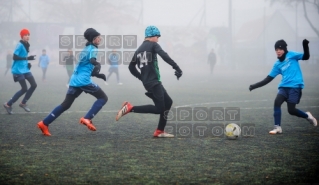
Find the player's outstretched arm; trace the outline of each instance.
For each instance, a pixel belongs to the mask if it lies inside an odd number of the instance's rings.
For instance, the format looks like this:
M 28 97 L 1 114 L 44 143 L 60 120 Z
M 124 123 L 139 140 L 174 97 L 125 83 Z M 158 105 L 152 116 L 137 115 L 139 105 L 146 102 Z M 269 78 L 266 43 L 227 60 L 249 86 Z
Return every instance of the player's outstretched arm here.
M 15 54 L 13 56 L 13 60 L 17 61 L 20 60 L 35 60 L 35 56 L 37 55 L 33 55 L 26 57 L 21 57 Z
M 178 80 L 182 75 L 183 73 L 179 66 L 175 63 L 165 51 L 161 48 L 159 44 L 156 43 L 155 48 L 155 52 L 167 63 L 173 67 L 174 70 L 175 68 L 175 75 L 177 78 Z
M 253 84 L 249 86 L 249 90 L 252 91 L 252 90 L 263 86 L 267 84 L 273 80 L 274 78 L 268 75 L 265 79 L 257 83 Z
M 306 39 L 304 39 L 302 43 L 304 52 L 304 54 L 302 58 L 302 60 L 308 60 L 310 57 L 309 48 L 308 43 L 309 45 L 309 41 Z
M 178 68 L 178 66 L 170 57 L 161 47 L 159 44 L 155 43 L 155 47 L 154 49 L 157 54 L 160 55 L 161 58 L 167 63 L 173 67 L 173 69 L 175 69 L 177 65 Z

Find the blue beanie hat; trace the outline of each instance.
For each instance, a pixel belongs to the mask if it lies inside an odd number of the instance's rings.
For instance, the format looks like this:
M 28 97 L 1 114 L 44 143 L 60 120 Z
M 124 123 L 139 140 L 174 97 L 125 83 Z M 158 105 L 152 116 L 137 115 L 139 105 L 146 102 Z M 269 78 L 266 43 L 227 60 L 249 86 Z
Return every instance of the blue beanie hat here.
M 145 38 L 150 37 L 158 36 L 159 37 L 161 36 L 160 33 L 159 29 L 157 27 L 153 26 L 148 26 L 145 30 Z

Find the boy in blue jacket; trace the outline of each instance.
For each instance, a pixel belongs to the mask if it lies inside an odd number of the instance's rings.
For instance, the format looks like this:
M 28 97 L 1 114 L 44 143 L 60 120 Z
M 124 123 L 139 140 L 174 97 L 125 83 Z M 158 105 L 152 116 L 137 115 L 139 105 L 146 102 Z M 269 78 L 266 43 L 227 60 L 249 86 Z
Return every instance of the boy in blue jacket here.
M 42 81 L 45 81 L 46 77 L 46 73 L 50 60 L 47 54 L 46 55 L 46 50 L 44 49 L 42 50 L 42 54 L 39 58 L 39 61 L 38 66 L 41 67 L 43 73 L 42 77 Z

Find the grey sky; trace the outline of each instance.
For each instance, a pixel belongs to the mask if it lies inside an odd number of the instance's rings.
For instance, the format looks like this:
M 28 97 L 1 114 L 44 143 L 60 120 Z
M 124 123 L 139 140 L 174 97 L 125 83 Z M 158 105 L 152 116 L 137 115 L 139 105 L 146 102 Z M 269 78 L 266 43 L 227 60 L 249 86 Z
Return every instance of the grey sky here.
M 206 4 L 205 8 L 206 12 L 206 26 L 228 26 L 228 16 L 229 0 L 163 0 L 159 1 L 151 0 L 143 0 L 143 21 L 144 25 L 153 24 L 165 26 L 184 26 L 191 25 L 198 26 L 203 14 L 204 3 Z M 37 0 L 24 0 L 21 7 L 26 13 L 30 15 L 32 21 L 37 22 L 41 19 L 41 15 L 38 10 L 41 9 L 41 1 Z M 254 9 L 263 9 L 265 6 L 265 0 L 234 0 L 231 8 L 235 11 L 237 10 Z M 67 0 L 69 1 L 80 2 L 80 0 Z M 140 4 L 141 1 L 136 0 L 136 4 Z M 19 17 L 23 15 L 23 13 L 20 13 Z
M 132 7 L 137 9 L 135 15 L 130 15 L 137 19 L 142 11 L 142 19 L 143 25 L 172 26 L 202 26 L 213 27 L 228 26 L 229 8 L 229 0 L 163 0 L 159 1 L 151 0 L 136 0 L 137 7 Z M 295 7 L 287 7 L 277 3 L 270 7 L 269 5 L 269 1 L 263 0 L 232 0 L 232 19 L 233 17 L 232 25 L 235 32 L 246 22 L 266 16 L 272 15 L 276 10 L 285 12 L 295 13 Z M 35 0 L 24 0 L 21 7 L 26 14 L 29 14 L 33 22 L 43 22 L 43 16 L 39 11 L 45 1 Z M 21 12 L 15 15 L 14 20 L 20 19 L 26 15 L 20 11 Z M 71 2 L 78 3 L 82 0 L 67 0 L 64 2 Z M 297 14 L 302 14 L 302 7 L 299 5 Z M 309 7 L 307 11 L 316 13 L 316 10 Z M 206 12 L 205 21 L 201 23 L 204 13 L 204 8 Z M 122 1 L 107 1 L 119 5 Z M 306 19 L 302 19 L 298 21 L 301 25 Z M 314 25 L 319 27 L 319 22 Z M 143 11 L 142 9 L 141 2 L 143 2 Z M 106 12 L 104 16 L 108 16 Z M 295 20 L 295 17 L 290 18 Z M 28 21 L 30 20 L 26 19 L 24 20 Z M 15 10 L 19 12 L 18 9 Z
M 90 24 L 83 24 L 81 29 L 77 29 L 78 33 L 82 33 L 83 30 L 89 26 L 96 28 L 104 34 L 138 34 L 139 38 L 143 38 L 143 31 L 147 25 L 157 25 L 166 36 L 160 40 L 163 41 L 178 37 L 185 38 L 178 41 L 174 39 L 176 45 L 181 44 L 191 46 L 200 36 L 208 33 L 209 29 L 216 27 L 228 27 L 229 21 L 229 0 L 163 0 L 159 1 L 151 0 L 109 0 L 102 9 L 106 11 L 100 13 L 103 18 L 113 17 L 110 22 L 112 25 L 100 23 Z M 263 21 L 267 18 L 271 18 L 277 10 L 287 23 L 289 32 L 294 32 L 291 34 L 304 38 L 318 38 L 305 19 L 301 4 L 299 4 L 298 8 L 285 6 L 280 3 L 276 3 L 270 7 L 270 0 L 232 0 L 232 36 L 234 40 L 237 36 L 238 32 L 242 29 L 243 25 L 248 24 L 252 21 L 257 20 Z M 47 8 L 45 0 L 20 0 L 22 6 L 14 9 L 14 15 L 13 20 L 20 22 L 30 22 L 25 14 L 29 14 L 33 22 L 52 22 L 51 17 L 54 18 L 52 14 L 43 12 Z M 122 18 L 126 19 L 129 18 L 134 21 L 139 19 L 142 14 L 142 18 L 138 24 L 129 25 L 123 24 L 116 25 L 118 17 L 115 11 L 121 11 L 125 14 Z M 319 29 L 318 13 L 315 8 L 308 6 L 307 9 L 310 18 L 317 29 Z M 73 2 L 74 5 L 84 4 L 85 0 L 66 0 L 64 1 L 56 0 L 59 4 Z M 75 34 L 74 29 L 70 24 L 70 28 L 64 26 L 64 32 L 61 34 Z M 188 26 L 198 30 L 197 31 L 187 32 L 184 28 Z M 55 23 L 64 22 L 65 17 L 63 14 Z M 251 25 L 247 27 L 257 33 L 256 25 Z M 71 6 L 69 8 L 77 13 L 82 11 L 81 9 L 77 10 Z M 129 7 L 121 8 L 126 2 L 130 2 Z M 89 9 L 83 16 L 88 16 L 91 10 Z M 277 39 L 283 36 L 271 34 Z M 220 38 L 226 38 L 230 35 L 217 36 Z M 299 41 L 296 39 L 294 42 L 297 47 Z M 179 27 L 182 29 L 174 31 L 175 27 Z M 280 24 L 272 28 L 280 28 Z M 201 22 L 204 17 L 205 23 Z M 60 7 L 53 7 L 58 10 Z M 266 26 L 266 21 L 262 29 Z M 213 46 L 208 44 L 208 48 Z M 247 35 L 248 32 L 243 32 Z
M 206 1 L 206 26 L 228 26 L 228 16 L 229 0 L 202 0 L 194 1 L 172 0 L 162 0 L 160 4 L 155 3 L 151 0 L 152 1 L 144 1 L 145 7 L 144 17 L 145 17 L 144 23 L 149 24 L 154 23 L 152 24 L 175 26 L 185 26 L 189 25 L 193 21 L 191 25 L 195 26 L 199 25 L 203 12 L 203 6 Z M 264 6 L 264 0 L 234 0 L 232 6 L 233 10 L 256 9 L 262 9 Z

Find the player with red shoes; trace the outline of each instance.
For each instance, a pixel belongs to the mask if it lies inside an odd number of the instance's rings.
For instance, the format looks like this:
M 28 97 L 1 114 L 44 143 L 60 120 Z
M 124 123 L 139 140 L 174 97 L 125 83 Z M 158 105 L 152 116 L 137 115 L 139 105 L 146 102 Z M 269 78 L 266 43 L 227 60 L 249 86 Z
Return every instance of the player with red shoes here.
M 138 113 L 143 113 L 160 114 L 158 126 L 154 133 L 153 137 L 174 137 L 174 135 L 164 132 L 165 127 L 167 122 L 167 115 L 165 112 L 169 111 L 171 107 L 173 102 L 161 82 L 157 58 L 157 54 L 166 62 L 172 66 L 178 79 L 182 76 L 182 72 L 178 65 L 172 60 L 169 56 L 161 47 L 157 42 L 159 37 L 161 36 L 158 28 L 154 26 L 148 26 L 145 31 L 145 40 L 141 45 L 136 51 L 129 65 L 129 69 L 133 76 L 141 80 L 144 86 L 147 91 L 145 94 L 152 99 L 155 105 L 148 105 L 134 106 L 128 102 L 124 102 L 116 117 L 116 122 L 123 116 L 131 112 Z M 138 67 L 140 71 L 137 70 L 136 66 Z
M 104 74 L 100 73 L 101 64 L 96 60 L 97 56 L 97 48 L 101 41 L 100 34 L 99 32 L 92 28 L 89 28 L 85 31 L 84 36 L 87 41 L 86 46 L 81 53 L 79 61 L 74 71 L 69 83 L 69 87 L 64 101 L 53 110 L 46 118 L 39 122 L 38 121 L 37 127 L 42 131 L 43 135 L 47 136 L 51 136 L 48 128 L 50 123 L 51 123 L 57 118 L 65 111 L 70 108 L 74 101 L 83 91 L 94 96 L 97 100 L 93 104 L 91 108 L 84 117 L 80 118 L 80 124 L 85 125 L 88 129 L 92 131 L 96 131 L 96 129 L 92 122 L 92 120 L 97 113 L 98 113 L 108 100 L 108 98 L 102 89 L 90 79 L 92 75 L 105 81 L 106 78 Z

